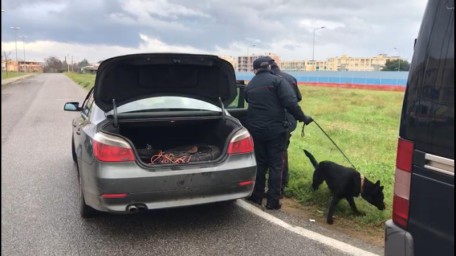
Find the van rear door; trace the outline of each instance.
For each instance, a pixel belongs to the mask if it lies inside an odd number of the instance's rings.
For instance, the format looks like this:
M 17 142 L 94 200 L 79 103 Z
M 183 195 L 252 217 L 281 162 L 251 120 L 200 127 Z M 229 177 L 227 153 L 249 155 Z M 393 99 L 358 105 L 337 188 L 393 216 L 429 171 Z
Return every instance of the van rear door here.
M 405 229 L 412 235 L 415 255 L 454 255 L 454 90 L 454 1 L 429 1 L 423 21 L 423 25 L 416 44 L 405 95 L 400 128 L 400 138 L 413 143 L 413 160 L 411 168 L 408 219 Z

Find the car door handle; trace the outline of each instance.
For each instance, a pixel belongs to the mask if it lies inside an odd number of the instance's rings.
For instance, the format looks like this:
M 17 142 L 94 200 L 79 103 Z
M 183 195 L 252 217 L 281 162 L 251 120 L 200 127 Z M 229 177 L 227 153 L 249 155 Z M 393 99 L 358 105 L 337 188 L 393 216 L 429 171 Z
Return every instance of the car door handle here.
M 79 128 L 76 130 L 76 134 L 79 135 L 81 134 L 81 128 Z

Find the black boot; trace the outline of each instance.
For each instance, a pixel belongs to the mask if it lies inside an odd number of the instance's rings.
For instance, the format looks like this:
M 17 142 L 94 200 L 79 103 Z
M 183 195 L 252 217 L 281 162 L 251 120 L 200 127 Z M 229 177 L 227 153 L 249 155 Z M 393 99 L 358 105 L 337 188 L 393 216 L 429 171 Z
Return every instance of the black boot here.
M 285 192 L 284 192 L 286 187 L 288 186 L 288 173 L 284 179 L 285 179 L 282 184 L 281 190 L 280 199 L 283 199 L 285 196 Z
M 263 199 L 263 195 L 262 194 L 264 193 L 254 193 L 249 197 L 248 196 L 247 200 L 255 204 L 257 204 L 261 206 L 262 204 Z
M 271 210 L 276 210 L 281 209 L 281 205 L 279 200 L 275 199 L 268 199 L 266 206 L 266 209 Z
M 284 197 L 284 187 L 285 187 L 284 185 L 281 189 L 280 199 L 283 199 Z

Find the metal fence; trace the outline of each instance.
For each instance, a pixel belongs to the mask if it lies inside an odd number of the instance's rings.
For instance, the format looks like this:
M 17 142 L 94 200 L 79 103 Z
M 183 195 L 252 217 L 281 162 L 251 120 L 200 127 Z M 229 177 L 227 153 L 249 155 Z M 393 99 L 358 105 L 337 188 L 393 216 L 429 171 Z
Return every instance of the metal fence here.
M 381 86 L 406 86 L 409 71 L 320 71 L 298 72 L 287 72 L 294 76 L 300 83 L 313 83 L 336 84 L 370 85 Z M 236 78 L 239 80 L 251 80 L 254 75 L 253 73 L 241 72 L 236 72 Z

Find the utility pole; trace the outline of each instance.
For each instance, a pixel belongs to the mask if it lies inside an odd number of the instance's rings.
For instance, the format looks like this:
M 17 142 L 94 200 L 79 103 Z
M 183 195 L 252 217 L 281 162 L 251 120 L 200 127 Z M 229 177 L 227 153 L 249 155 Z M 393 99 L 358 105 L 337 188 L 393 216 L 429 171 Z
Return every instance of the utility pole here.
M 396 52 L 398 59 L 398 67 L 397 71 L 399 72 L 400 70 L 400 66 L 401 60 L 399 56 L 398 50 L 399 49 L 395 48 L 394 49 Z
M 7 65 L 6 58 L 5 59 L 5 69 L 7 75 Z M 2 70 L 1 77 L 3 81 L 3 68 Z M 1 44 L 2 45 L 1 47 L 3 50 L 3 40 Z M 6 11 L 2 9 L 1 11 L 2 13 Z M 3 14 L 1 15 L 2 17 L 2 21 L 3 19 Z M 5 57 L 6 57 L 6 53 L 5 52 Z M 1 35 L 2 37 L 4 36 L 2 35 Z M 3 30 L 2 33 L 3 35 Z M 2 22 L 3 24 L 3 21 Z
M 313 48 L 312 53 L 312 60 L 314 67 L 314 71 L 316 67 L 314 52 L 315 54 L 315 37 L 316 31 L 320 29 L 324 29 L 325 27 L 326 26 L 322 26 L 318 28 L 314 28 L 313 33 L 313 45 L 312 50 Z
M 14 30 L 15 43 L 16 59 L 16 64 L 17 66 L 16 71 L 19 72 L 19 66 L 17 54 L 17 30 L 22 29 L 19 27 L 9 27 Z
M 65 62 L 67 65 L 67 72 L 69 72 L 69 62 L 67 62 L 67 55 L 69 58 L 69 54 L 68 54 L 66 55 L 65 56 Z
M 24 69 L 26 73 L 27 71 L 27 67 L 25 53 L 25 40 L 26 36 L 24 35 L 20 36 L 17 37 L 22 38 L 23 50 L 23 57 Z
M 5 51 L 3 51 L 5 60 L 5 68 L 7 78 L 8 76 L 8 57 L 11 53 L 12 52 L 8 52 L 8 53 Z

